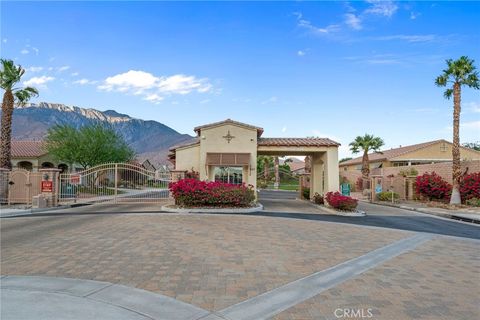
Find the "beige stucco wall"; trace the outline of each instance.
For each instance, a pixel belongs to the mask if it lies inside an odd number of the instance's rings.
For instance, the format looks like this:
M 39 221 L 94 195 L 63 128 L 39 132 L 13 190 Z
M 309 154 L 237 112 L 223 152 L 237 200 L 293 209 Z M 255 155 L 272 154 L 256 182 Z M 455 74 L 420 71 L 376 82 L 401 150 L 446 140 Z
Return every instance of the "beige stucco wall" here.
M 412 160 L 421 160 L 425 159 L 440 160 L 452 160 L 452 144 L 445 142 L 446 143 L 440 142 L 435 144 L 403 155 L 391 159 L 389 159 L 393 161 Z M 461 148 L 460 150 L 461 160 L 480 160 L 480 152 L 465 148 Z M 445 151 L 441 151 L 444 143 Z
M 21 162 L 28 162 L 32 163 L 33 170 L 34 172 L 41 168 L 41 165 L 46 162 L 49 162 L 53 164 L 55 168 L 61 163 L 57 161 L 54 161 L 52 157 L 47 154 L 39 157 L 21 158 L 12 158 L 11 160 L 12 166 L 14 169 L 18 168 L 18 164 Z
M 200 145 L 199 160 L 200 166 L 199 170 L 201 179 L 206 180 L 213 180 L 213 172 L 212 168 L 206 168 L 205 165 L 207 153 L 250 153 L 250 170 L 246 165 L 243 169 L 243 177 L 244 183 L 253 185 L 256 189 L 256 168 L 257 146 L 257 130 L 229 124 L 219 126 L 201 129 L 200 134 Z M 227 135 L 229 130 L 231 135 L 235 137 L 229 143 L 223 136 Z
M 200 145 L 196 145 L 177 149 L 176 151 L 175 170 L 182 170 L 189 171 L 193 170 L 199 172 L 200 170 L 199 156 L 200 152 Z

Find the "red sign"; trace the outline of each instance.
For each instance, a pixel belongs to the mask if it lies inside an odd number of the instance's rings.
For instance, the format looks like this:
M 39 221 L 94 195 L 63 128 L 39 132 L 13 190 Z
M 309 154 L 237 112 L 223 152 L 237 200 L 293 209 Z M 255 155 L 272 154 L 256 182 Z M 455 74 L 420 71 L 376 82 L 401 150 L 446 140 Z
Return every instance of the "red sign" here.
M 72 184 L 79 184 L 80 182 L 80 175 L 71 175 L 70 182 Z
M 41 192 L 53 192 L 53 182 L 51 181 L 42 181 L 41 184 Z

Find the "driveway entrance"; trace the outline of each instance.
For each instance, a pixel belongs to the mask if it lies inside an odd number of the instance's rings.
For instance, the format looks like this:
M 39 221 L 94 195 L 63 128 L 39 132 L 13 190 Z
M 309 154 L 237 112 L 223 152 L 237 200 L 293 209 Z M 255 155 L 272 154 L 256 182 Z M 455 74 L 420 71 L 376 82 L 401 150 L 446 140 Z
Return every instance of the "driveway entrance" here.
M 275 212 L 303 213 L 311 213 L 326 214 L 328 213 L 320 209 L 308 201 L 298 199 L 299 195 L 300 194 L 296 191 L 268 190 L 260 190 L 258 194 L 259 198 L 259 202 L 264 206 L 264 211 Z

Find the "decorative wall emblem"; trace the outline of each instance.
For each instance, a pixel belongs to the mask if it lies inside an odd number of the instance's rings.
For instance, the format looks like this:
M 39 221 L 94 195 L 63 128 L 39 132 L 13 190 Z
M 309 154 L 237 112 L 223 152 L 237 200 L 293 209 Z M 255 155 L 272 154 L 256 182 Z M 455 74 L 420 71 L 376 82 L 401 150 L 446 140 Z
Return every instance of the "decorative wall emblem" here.
M 227 135 L 223 136 L 223 138 L 227 140 L 228 143 L 230 143 L 230 141 L 234 138 L 236 137 L 231 135 L 229 130 L 228 129 Z

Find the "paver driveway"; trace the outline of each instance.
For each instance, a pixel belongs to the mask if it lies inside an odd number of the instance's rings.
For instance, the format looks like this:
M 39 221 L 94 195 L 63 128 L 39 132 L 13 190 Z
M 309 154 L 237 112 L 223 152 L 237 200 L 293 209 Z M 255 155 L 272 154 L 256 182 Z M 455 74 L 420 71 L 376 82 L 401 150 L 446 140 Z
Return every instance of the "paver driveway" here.
M 159 293 L 210 311 L 221 311 L 228 307 L 301 278 L 414 236 L 415 232 L 305 219 L 286 218 L 264 215 L 181 215 L 150 213 L 151 207 L 128 214 L 113 214 L 103 213 L 63 215 L 1 219 L 1 270 L 3 275 L 38 275 L 98 280 L 135 287 Z M 276 315 L 279 319 L 334 319 L 334 307 L 372 307 L 379 319 L 460 319 L 464 316 L 480 315 L 475 297 L 480 296 L 478 289 L 478 241 L 432 236 L 412 250 L 374 266 L 369 270 L 286 310 L 280 308 Z M 103 206 L 97 211 L 107 211 Z M 470 298 L 463 298 L 470 291 Z

